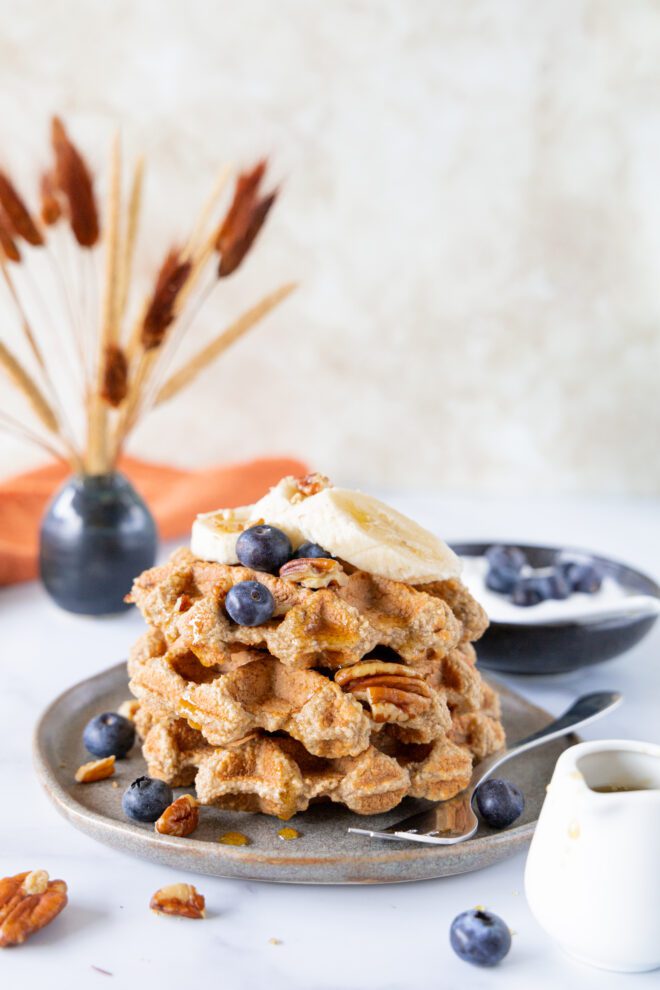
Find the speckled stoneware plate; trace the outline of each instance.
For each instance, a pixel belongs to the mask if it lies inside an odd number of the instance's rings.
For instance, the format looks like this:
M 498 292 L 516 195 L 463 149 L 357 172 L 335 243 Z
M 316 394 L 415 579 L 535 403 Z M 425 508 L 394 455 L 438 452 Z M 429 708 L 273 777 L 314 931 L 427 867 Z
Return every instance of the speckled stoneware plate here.
M 40 720 L 35 733 L 35 763 L 38 774 L 55 806 L 76 828 L 113 848 L 174 867 L 214 876 L 276 882 L 344 884 L 401 882 L 435 878 L 476 870 L 496 862 L 528 846 L 554 766 L 560 752 L 577 740 L 574 736 L 542 746 L 509 762 L 505 775 L 519 785 L 526 797 L 525 812 L 517 825 L 505 831 L 493 832 L 482 826 L 476 836 L 465 844 L 443 847 L 375 840 L 347 833 L 347 828 L 368 820 L 334 804 L 318 804 L 286 823 L 299 831 L 300 838 L 287 842 L 277 835 L 283 823 L 272 817 L 204 808 L 195 837 L 175 838 L 157 834 L 152 826 L 129 822 L 121 811 L 123 789 L 146 770 L 138 744 L 128 759 L 118 761 L 115 778 L 86 785 L 74 782 L 75 769 L 90 758 L 82 746 L 82 729 L 90 717 L 103 711 L 114 710 L 128 697 L 126 666 L 122 663 L 69 689 L 52 703 Z M 550 715 L 497 683 L 508 739 L 512 743 L 550 722 Z M 408 799 L 392 812 L 367 819 L 379 830 L 422 809 L 427 802 Z M 231 830 L 242 831 L 251 842 L 242 848 L 219 844 L 218 835 Z

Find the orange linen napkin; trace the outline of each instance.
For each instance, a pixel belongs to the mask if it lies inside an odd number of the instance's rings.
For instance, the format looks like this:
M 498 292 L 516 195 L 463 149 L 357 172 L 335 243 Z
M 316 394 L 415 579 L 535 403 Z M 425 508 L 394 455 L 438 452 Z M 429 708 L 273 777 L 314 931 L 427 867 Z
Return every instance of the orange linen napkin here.
M 196 513 L 254 502 L 283 476 L 305 474 L 309 470 L 303 462 L 286 458 L 264 458 L 242 463 L 191 471 L 150 463 L 127 457 L 120 461 L 119 468 L 130 480 L 148 504 L 155 517 L 160 537 L 164 540 L 187 536 Z M 50 498 L 67 477 L 67 468 L 59 464 L 53 464 L 21 475 L 0 484 L 0 586 L 33 579 L 37 573 L 38 537 L 39 524 Z

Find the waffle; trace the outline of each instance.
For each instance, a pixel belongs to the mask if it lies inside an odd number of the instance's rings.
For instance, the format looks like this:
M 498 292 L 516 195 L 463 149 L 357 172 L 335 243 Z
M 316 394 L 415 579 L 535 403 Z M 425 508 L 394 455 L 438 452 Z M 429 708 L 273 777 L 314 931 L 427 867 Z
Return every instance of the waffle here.
M 141 712 L 137 723 L 144 740 L 143 750 L 150 775 L 176 786 L 195 786 L 200 803 L 237 811 L 260 812 L 284 819 L 307 809 L 311 801 L 326 799 L 343 804 L 357 814 L 366 815 L 381 813 L 392 809 L 406 796 L 443 800 L 455 795 L 469 783 L 472 765 L 471 753 L 445 736 L 425 746 L 403 744 L 384 731 L 359 755 L 328 759 L 311 755 L 301 743 L 292 738 L 254 735 L 232 749 L 212 747 L 182 719 L 156 718 L 147 710 Z
M 148 570 L 136 579 L 128 600 L 137 604 L 148 624 L 159 629 L 171 646 L 192 652 L 203 665 L 216 667 L 222 672 L 231 668 L 234 654 L 247 648 L 263 650 L 290 667 L 336 669 L 357 662 L 378 647 L 392 648 L 403 661 L 414 664 L 420 656 L 443 656 L 471 635 L 441 596 L 440 585 L 434 585 L 432 594 L 395 581 L 354 570 L 342 587 L 316 590 L 301 587 L 290 581 L 241 566 L 203 562 L 184 549 L 177 551 L 168 564 Z M 258 627 L 237 626 L 227 616 L 223 607 L 226 594 L 234 584 L 254 579 L 268 587 L 276 602 L 274 617 Z
M 129 657 L 130 690 L 154 714 L 186 719 L 210 744 L 226 748 L 256 729 L 289 734 L 315 756 L 333 758 L 358 755 L 367 748 L 373 730 L 389 723 L 406 742 L 429 743 L 451 728 L 451 720 L 444 693 L 428 685 L 411 667 L 375 660 L 341 669 L 334 680 L 316 671 L 291 669 L 269 655 L 254 651 L 234 656 L 235 668 L 225 673 L 203 666 L 191 652 L 169 654 L 164 636 L 152 629 L 137 642 Z
M 147 571 L 135 580 L 129 599 L 138 605 L 149 627 L 129 656 L 130 688 L 140 705 L 136 720 L 150 774 L 175 786 L 195 786 L 200 802 L 228 809 L 271 814 L 286 819 L 321 799 L 337 802 L 364 816 L 390 810 L 406 796 L 445 801 L 469 784 L 473 762 L 501 747 L 504 741 L 497 696 L 480 678 L 473 643 L 488 625 L 484 612 L 458 580 L 448 580 L 415 587 L 358 570 L 345 563 L 326 560 L 312 572 L 309 561 L 291 561 L 277 577 L 241 566 L 205 562 L 182 548 L 166 564 Z M 232 585 L 254 579 L 268 587 L 276 603 L 273 618 L 258 627 L 237 626 L 227 615 L 223 603 Z

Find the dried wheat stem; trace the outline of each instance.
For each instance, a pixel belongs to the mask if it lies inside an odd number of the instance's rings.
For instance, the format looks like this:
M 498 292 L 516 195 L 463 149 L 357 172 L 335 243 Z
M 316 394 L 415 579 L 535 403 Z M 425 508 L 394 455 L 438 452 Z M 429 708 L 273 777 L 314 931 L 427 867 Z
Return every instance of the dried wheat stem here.
M 191 234 L 182 253 L 183 257 L 192 258 L 198 250 L 202 236 L 212 216 L 214 210 L 226 186 L 232 170 L 230 165 L 226 165 L 221 168 L 213 188 L 195 223 Z
M 88 435 L 86 457 L 86 467 L 90 474 L 102 474 L 110 469 L 109 455 L 108 408 L 103 398 L 106 353 L 109 347 L 117 342 L 119 327 L 118 315 L 119 267 L 119 229 L 121 186 L 121 157 L 119 136 L 115 135 L 111 150 L 105 249 L 105 280 L 102 319 L 95 362 L 95 385 L 88 403 Z
M 125 313 L 131 277 L 141 206 L 144 175 L 144 159 L 141 155 L 135 163 L 126 219 L 126 227 L 122 250 L 122 263 L 120 267 L 119 277 L 120 281 L 118 292 L 118 317 L 120 321 Z
M 5 371 L 19 391 L 23 394 L 41 423 L 49 432 L 59 437 L 60 433 L 59 424 L 55 413 L 37 384 L 28 372 L 1 340 L 0 342 L 0 365 Z
M 205 347 L 167 381 L 156 396 L 156 405 L 167 401 L 183 389 L 223 352 L 244 335 L 260 320 L 290 294 L 296 286 L 296 283 L 287 283 L 265 297 L 247 311 Z

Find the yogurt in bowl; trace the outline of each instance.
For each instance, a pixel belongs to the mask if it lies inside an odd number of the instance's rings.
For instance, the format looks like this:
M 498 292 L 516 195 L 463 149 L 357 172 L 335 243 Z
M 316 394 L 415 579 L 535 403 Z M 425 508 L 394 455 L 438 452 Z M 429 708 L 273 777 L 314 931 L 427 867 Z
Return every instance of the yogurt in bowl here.
M 489 589 L 485 583 L 489 565 L 484 556 L 463 558 L 462 581 L 484 608 L 492 622 L 533 624 L 571 621 L 586 621 L 620 613 L 633 614 L 660 614 L 660 598 L 623 586 L 612 574 L 604 574 L 599 591 L 591 593 L 574 591 L 565 599 L 548 599 L 527 607 L 514 604 L 507 595 Z
M 653 578 L 629 565 L 582 549 L 528 544 L 509 544 L 523 551 L 526 566 L 536 572 L 544 573 L 566 559 L 594 562 L 602 575 L 601 588 L 594 594 L 575 593 L 562 600 L 548 600 L 526 607 L 514 605 L 507 596 L 487 589 L 485 582 L 487 566 L 485 555 L 495 542 L 453 543 L 453 549 L 462 558 L 462 580 L 487 611 L 491 624 L 477 646 L 480 665 L 496 671 L 520 674 L 544 674 L 568 672 L 618 656 L 633 647 L 651 630 L 660 612 L 660 586 Z

